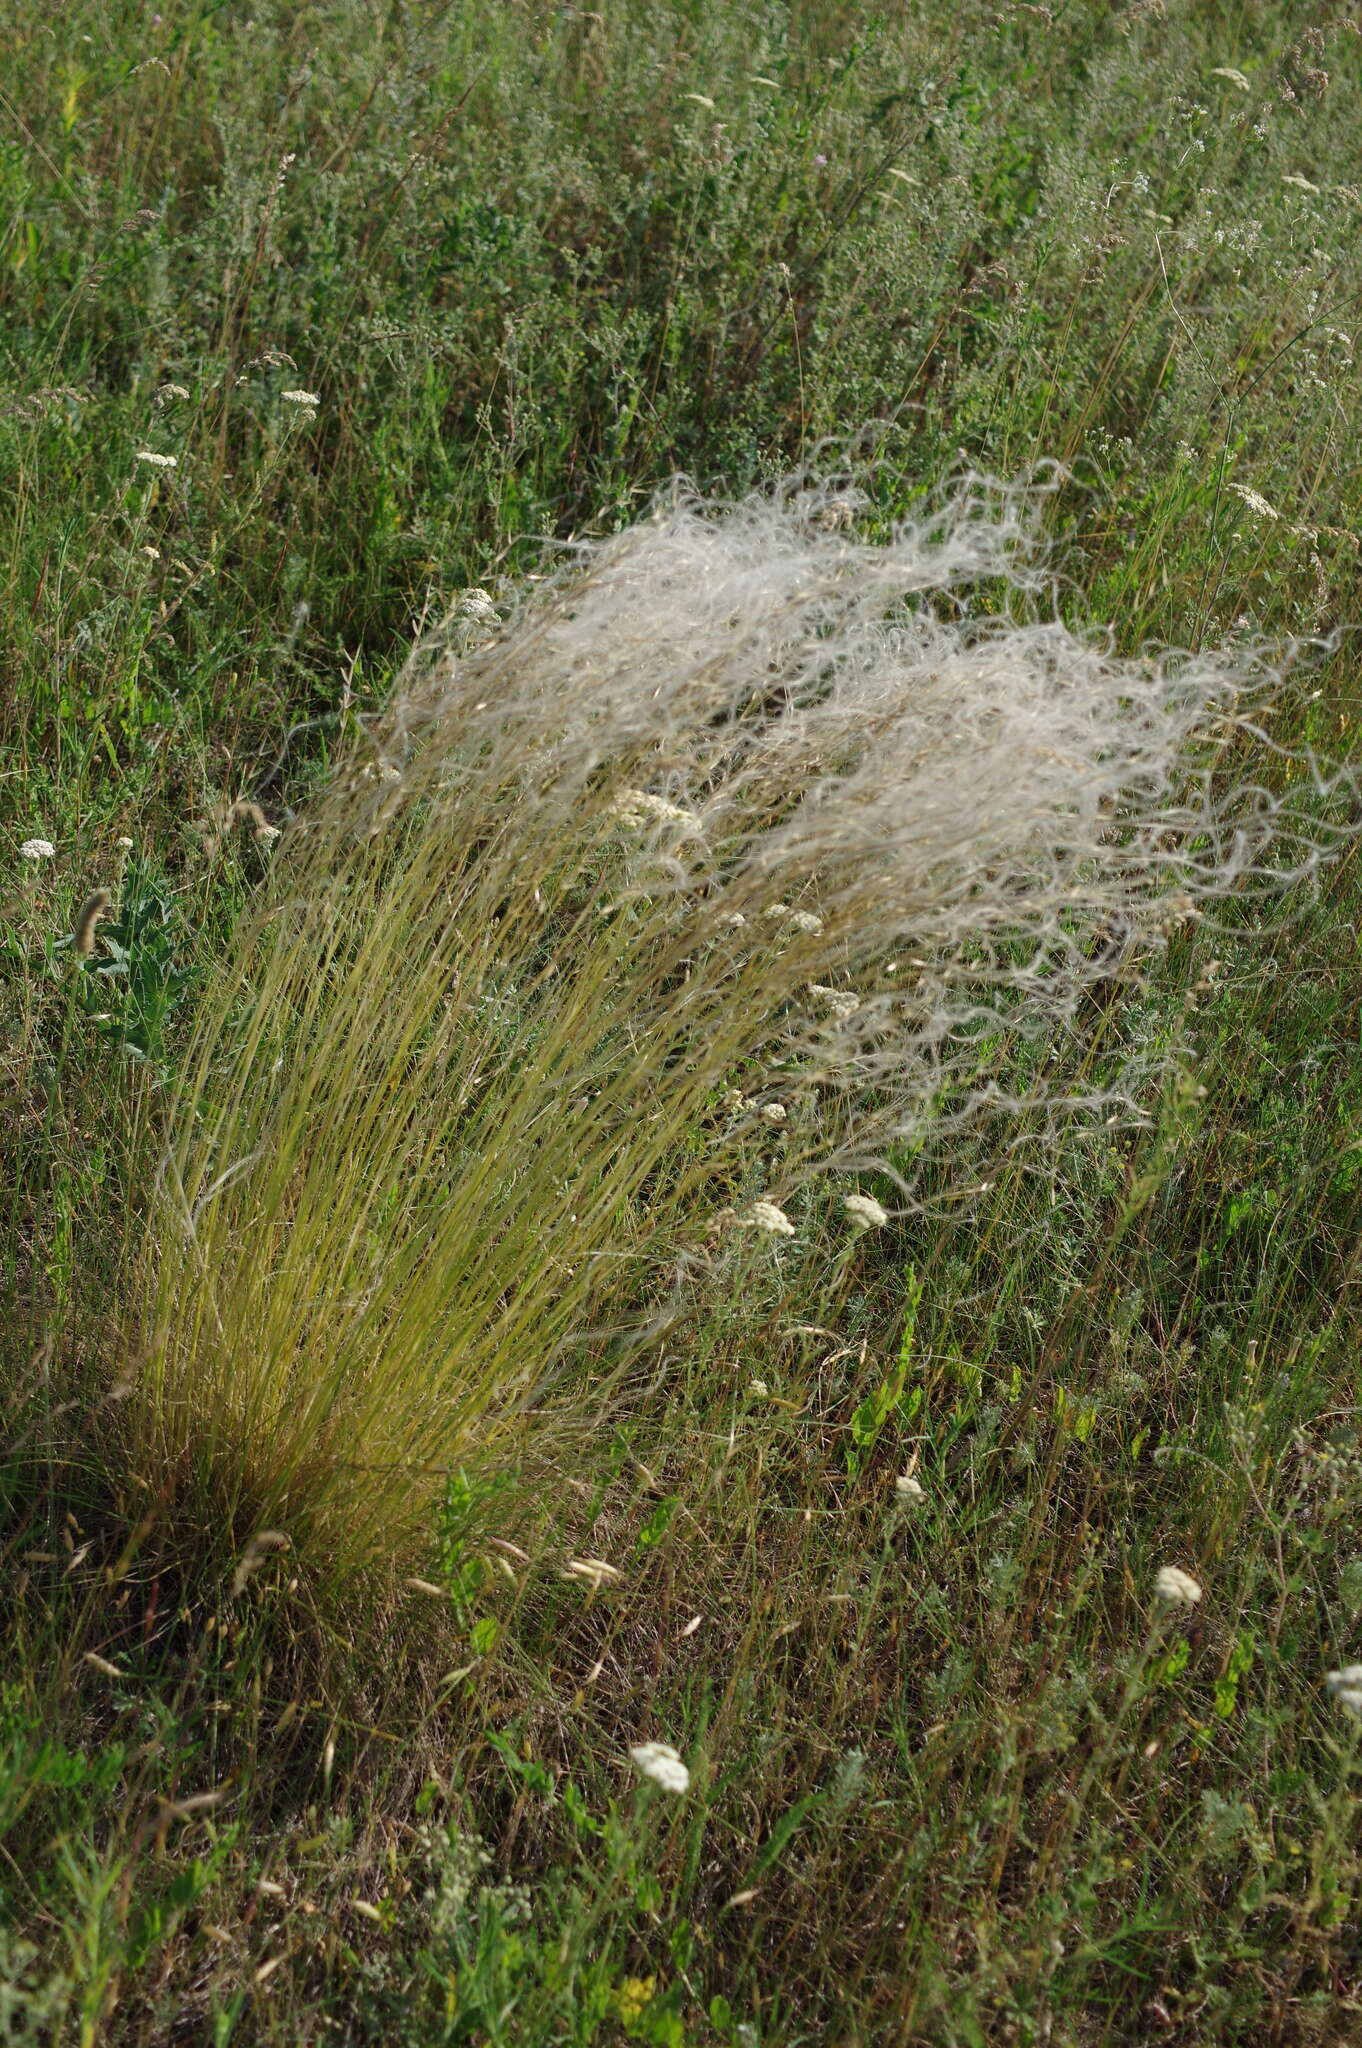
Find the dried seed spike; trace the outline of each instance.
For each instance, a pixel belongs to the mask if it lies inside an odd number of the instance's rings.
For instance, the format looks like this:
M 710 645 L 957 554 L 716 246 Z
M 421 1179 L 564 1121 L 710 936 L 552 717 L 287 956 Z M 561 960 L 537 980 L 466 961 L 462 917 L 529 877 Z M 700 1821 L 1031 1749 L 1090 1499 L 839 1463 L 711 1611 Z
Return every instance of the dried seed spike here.
M 73 930 L 73 943 L 76 954 L 87 958 L 93 951 L 97 924 L 106 916 L 113 900 L 107 889 L 97 888 L 88 895 L 82 903 L 76 915 Z
M 291 1547 L 291 1539 L 283 1532 L 272 1530 L 264 1530 L 256 1533 L 238 1563 L 232 1582 L 231 1598 L 238 1598 L 249 1579 L 269 1552 L 285 1550 Z

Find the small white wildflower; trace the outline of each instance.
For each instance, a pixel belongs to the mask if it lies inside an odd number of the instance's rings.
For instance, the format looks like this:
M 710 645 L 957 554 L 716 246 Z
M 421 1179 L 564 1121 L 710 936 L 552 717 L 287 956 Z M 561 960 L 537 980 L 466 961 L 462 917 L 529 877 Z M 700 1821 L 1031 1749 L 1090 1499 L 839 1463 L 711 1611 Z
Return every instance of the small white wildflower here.
M 1209 76 L 1222 78 L 1242 91 L 1247 92 L 1251 90 L 1250 81 L 1242 71 L 1233 66 L 1218 66 L 1211 69 Z
M 302 389 L 284 391 L 281 395 L 285 402 L 298 406 L 304 406 L 315 408 L 321 403 L 320 395 Z
M 176 456 L 146 450 L 136 452 L 135 461 L 163 469 L 175 469 L 178 461 Z
M 799 932 L 813 936 L 821 935 L 823 929 L 823 920 L 815 914 L 804 910 L 797 910 L 791 916 L 790 923 Z
M 1163 1603 L 1192 1607 L 1201 1601 L 1203 1594 L 1202 1586 L 1187 1573 L 1175 1566 L 1164 1566 L 1157 1572 L 1154 1585 L 1154 1596 Z
M 19 848 L 20 857 L 30 861 L 36 861 L 55 858 L 56 850 L 54 844 L 46 839 L 35 838 L 23 842 Z
M 763 1120 L 770 1125 L 777 1127 L 783 1126 L 787 1121 L 787 1111 L 785 1105 L 777 1101 L 773 1101 L 765 1104 L 761 1107 L 760 1114 Z
M 1298 173 L 1282 174 L 1281 182 L 1311 194 L 1317 194 L 1320 189 L 1317 185 Z
M 889 1221 L 888 1212 L 873 1197 L 860 1193 L 853 1193 L 843 1197 L 844 1209 L 858 1231 L 884 1227 Z
M 629 1751 L 630 1758 L 643 1776 L 667 1791 L 679 1796 L 687 1792 L 690 1782 L 689 1770 L 674 1747 L 664 1742 L 650 1742 L 631 1747 Z
M 1227 487 L 1236 493 L 1250 508 L 1261 516 L 1277 521 L 1281 516 L 1275 508 L 1255 490 L 1249 487 L 1232 483 Z
M 829 1010 L 838 1021 L 848 1020 L 860 1007 L 860 997 L 853 991 L 846 991 L 819 984 L 808 984 L 808 992 Z
M 176 383 L 169 382 L 159 387 L 155 394 L 155 402 L 160 406 L 175 400 L 188 400 L 191 395 L 187 388 Z
M 769 1385 L 765 1380 L 755 1376 L 749 1381 L 748 1392 L 754 1399 L 768 1399 L 770 1392 Z
M 1346 1711 L 1362 1718 L 1362 1664 L 1354 1664 L 1337 1671 L 1329 1672 L 1326 1676 L 1326 1686 L 1334 1700 Z
M 617 796 L 611 804 L 611 812 L 626 823 L 635 826 L 651 823 L 673 825 L 692 832 L 699 831 L 700 821 L 695 813 L 656 794 L 629 788 Z
M 903 1474 L 896 1477 L 894 1484 L 897 1496 L 904 1501 L 916 1503 L 926 1500 L 926 1491 L 914 1476 L 907 1474 Z
M 795 1227 L 783 1210 L 778 1205 L 766 1200 L 759 1199 L 754 1201 L 746 1215 L 740 1218 L 740 1222 L 755 1228 L 767 1235 L 775 1237 L 794 1237 Z
M 729 1115 L 739 1115 L 745 1112 L 747 1106 L 747 1102 L 741 1091 L 733 1086 L 724 1090 L 721 1100 L 722 1106 Z
M 495 603 L 489 592 L 480 587 L 469 587 L 461 593 L 457 608 L 462 615 L 489 622 L 497 622 L 498 614 Z
M 791 914 L 789 906 L 782 902 L 778 902 L 767 907 L 763 915 L 772 920 L 787 918 Z
M 725 916 L 722 922 L 731 929 L 740 929 L 745 927 L 747 923 L 746 917 L 741 912 L 734 912 Z

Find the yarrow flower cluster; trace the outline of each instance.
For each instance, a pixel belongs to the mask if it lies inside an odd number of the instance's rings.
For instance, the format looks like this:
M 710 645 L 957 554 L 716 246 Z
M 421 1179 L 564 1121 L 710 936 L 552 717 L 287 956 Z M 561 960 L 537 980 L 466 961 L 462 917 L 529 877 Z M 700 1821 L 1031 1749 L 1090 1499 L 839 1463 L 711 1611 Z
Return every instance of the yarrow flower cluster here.
M 749 1210 L 739 1218 L 740 1222 L 772 1237 L 794 1237 L 795 1227 L 783 1210 L 777 1204 L 760 1199 L 753 1202 Z
M 629 1751 L 630 1758 L 642 1775 L 665 1790 L 678 1796 L 686 1794 L 690 1783 L 689 1770 L 674 1747 L 664 1742 L 651 1742 L 631 1747 Z
M 168 470 L 178 467 L 178 458 L 173 455 L 146 450 L 136 452 L 135 461 L 154 467 Z
M 22 843 L 19 848 L 20 857 L 30 861 L 36 861 L 55 858 L 56 849 L 52 842 L 42 838 L 33 838 Z
M 629 825 L 639 826 L 649 823 L 674 825 L 693 832 L 700 830 L 700 821 L 695 813 L 654 793 L 629 788 L 615 798 L 610 808 L 613 814 Z
M 900 1500 L 912 1503 L 919 1503 L 926 1499 L 926 1491 L 918 1480 L 910 1474 L 902 1474 L 895 1478 L 895 1491 Z
M 301 407 L 307 407 L 315 409 L 320 403 L 320 395 L 300 389 L 284 391 L 281 395 L 284 401 L 293 405 Z
M 826 985 L 809 984 L 808 992 L 826 1008 L 839 1021 L 848 1020 L 861 1006 L 861 999 L 854 991 L 840 990 Z
M 1354 1716 L 1362 1717 L 1362 1664 L 1353 1664 L 1336 1671 L 1329 1672 L 1326 1676 L 1327 1689 L 1338 1705 Z
M 872 1197 L 859 1192 L 843 1196 L 843 1207 L 857 1232 L 886 1227 L 889 1220 L 888 1212 Z
M 1176 1566 L 1165 1566 L 1158 1571 L 1154 1584 L 1155 1598 L 1168 1605 L 1180 1605 L 1190 1608 L 1200 1602 L 1203 1596 L 1203 1589 L 1195 1579 Z

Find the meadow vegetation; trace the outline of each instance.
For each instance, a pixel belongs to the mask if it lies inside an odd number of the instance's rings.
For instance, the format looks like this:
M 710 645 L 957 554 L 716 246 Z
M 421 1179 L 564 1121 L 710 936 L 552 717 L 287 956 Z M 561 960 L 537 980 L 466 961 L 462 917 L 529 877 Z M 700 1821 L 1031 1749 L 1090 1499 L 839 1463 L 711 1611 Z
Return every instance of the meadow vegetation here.
M 1362 1565 L 1358 1350 L 1362 1081 L 1352 724 L 1358 713 L 1362 37 L 1347 5 L 748 4 L 695 0 L 137 7 L 10 13 L 0 94 L 0 486 L 5 500 L 0 893 L 4 1158 L 0 2029 L 12 2041 L 763 2044 L 1348 2044 L 1362 2032 L 1361 1675 Z

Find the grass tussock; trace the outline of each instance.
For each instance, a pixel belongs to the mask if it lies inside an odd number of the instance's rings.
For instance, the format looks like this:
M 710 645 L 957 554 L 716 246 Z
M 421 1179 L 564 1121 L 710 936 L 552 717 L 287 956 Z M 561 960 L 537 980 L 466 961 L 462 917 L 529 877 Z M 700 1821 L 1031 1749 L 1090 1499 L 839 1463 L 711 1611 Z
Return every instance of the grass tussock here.
M 679 491 L 626 536 L 587 547 L 479 645 L 426 644 L 364 753 L 279 845 L 270 890 L 206 995 L 157 1186 L 138 1459 L 200 1471 L 235 1527 L 279 1523 L 346 1566 L 427 1540 L 439 1478 L 526 1427 L 525 1415 L 575 1384 L 579 1429 L 594 1429 L 623 1367 L 668 1326 L 667 1296 L 693 1266 L 721 1267 L 755 1237 L 785 1235 L 815 1176 L 875 1170 L 906 1207 L 930 1147 L 1053 1095 L 1042 1075 L 1019 1098 L 989 1051 L 1072 1018 L 1084 994 L 1214 903 L 1282 865 L 1308 873 L 1319 855 L 1303 805 L 1225 774 L 1223 759 L 1271 711 L 1276 672 L 1244 653 L 1125 659 L 1052 618 L 1024 623 L 1006 605 L 1041 589 L 1033 500 L 966 479 L 931 513 L 870 542 L 847 529 L 856 499 L 808 485 L 718 506 Z M 1134 1060 L 1123 1075 L 1088 1079 L 1080 1100 L 1113 1122 L 1137 1085 Z
M 0 2035 L 50 2045 L 653 2048 L 1352 2048 L 1360 2029 L 1358 1276 L 1362 1227 L 1361 906 L 1352 785 L 1358 694 L 1362 43 L 1351 6 L 1010 5 L 1010 0 L 643 0 L 124 6 L 9 14 L 0 106 L 0 1610 Z M 873 462 L 839 453 L 867 421 Z

